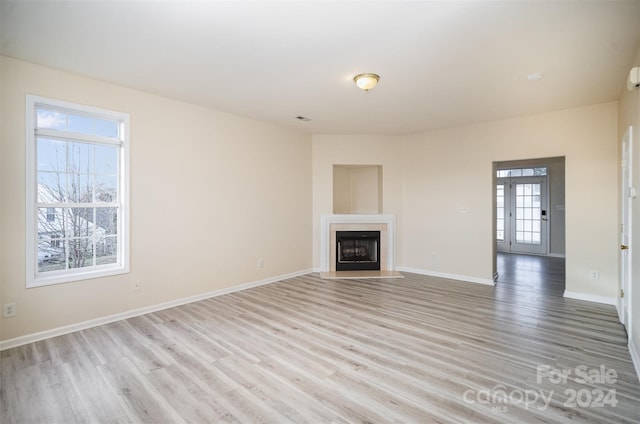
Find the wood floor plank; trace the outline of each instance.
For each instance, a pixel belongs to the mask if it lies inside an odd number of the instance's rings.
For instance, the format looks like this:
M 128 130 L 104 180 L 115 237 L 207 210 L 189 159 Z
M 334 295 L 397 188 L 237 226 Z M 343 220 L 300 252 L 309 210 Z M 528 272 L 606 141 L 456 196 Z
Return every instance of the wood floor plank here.
M 2 423 L 78 423 L 82 422 L 217 423 L 597 423 L 611 424 L 640 422 L 640 385 L 627 349 L 626 335 L 614 307 L 563 298 L 564 260 L 556 258 L 527 257 L 501 254 L 498 259 L 500 277 L 495 287 L 406 273 L 404 279 L 374 279 L 322 280 L 318 274 L 310 274 L 125 320 L 0 352 L 0 402 Z M 576 366 L 594 372 L 602 367 L 616 372 L 613 381 L 578 381 Z M 582 402 L 601 393 L 614 393 L 615 405 L 571 405 L 571 394 L 580 394 Z M 572 375 L 562 383 L 538 374 L 539 366 Z M 525 404 L 523 396 L 537 396 L 530 402 Z

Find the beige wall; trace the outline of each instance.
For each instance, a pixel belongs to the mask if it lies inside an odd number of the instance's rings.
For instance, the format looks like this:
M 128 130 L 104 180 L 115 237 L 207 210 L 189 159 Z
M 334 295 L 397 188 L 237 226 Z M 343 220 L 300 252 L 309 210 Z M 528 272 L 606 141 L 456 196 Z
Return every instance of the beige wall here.
M 564 156 L 566 160 L 566 239 L 567 291 L 610 297 L 615 297 L 618 274 L 616 262 L 617 226 L 616 191 L 617 169 L 616 102 L 587 107 L 439 131 L 408 137 L 403 149 L 404 165 L 404 222 L 402 263 L 412 267 L 480 278 L 492 278 L 492 259 L 492 162 Z M 599 270 L 600 281 L 589 280 L 589 270 Z M 433 259 L 432 252 L 437 252 L 437 260 Z
M 621 96 L 619 103 L 618 140 L 622 139 L 629 125 L 633 127 L 634 148 L 633 157 L 633 187 L 640 188 L 640 136 L 640 89 L 629 91 L 625 88 Z M 633 211 L 632 220 L 632 237 L 633 247 L 631 252 L 632 258 L 632 279 L 633 289 L 631 293 L 632 324 L 631 327 L 630 342 L 635 348 L 636 355 L 640 355 L 640 287 L 638 284 L 640 277 L 640 198 L 636 197 L 632 202 Z M 640 48 L 631 67 L 640 66 Z M 636 363 L 636 369 L 640 369 L 640 363 Z
M 333 169 L 333 212 L 336 214 L 377 214 L 382 213 L 382 175 L 381 171 L 382 167 L 378 165 L 335 165 Z
M 613 102 L 538 115 L 398 137 L 318 135 L 313 136 L 314 242 L 314 266 L 319 267 L 319 215 L 332 213 L 331 166 L 337 163 L 378 163 L 383 165 L 383 212 L 398 215 L 398 266 L 483 280 L 491 280 L 493 275 L 493 162 L 546 157 L 565 157 L 565 188 L 567 291 L 615 298 L 618 278 L 617 257 L 617 104 Z M 594 281 L 589 279 L 591 269 L 600 272 L 600 280 Z
M 2 241 L 1 297 L 3 302 L 17 302 L 16 318 L 4 319 L 1 338 L 6 339 L 246 283 L 309 269 L 311 265 L 311 137 L 296 131 L 141 92 L 2 57 L 2 197 L 1 221 Z M 29 289 L 25 288 L 25 99 L 26 93 L 130 113 L 131 120 L 131 272 L 124 275 Z M 134 293 L 131 288 L 134 281 L 142 282 L 142 289 Z M 258 259 L 264 259 L 264 268 L 258 269 Z

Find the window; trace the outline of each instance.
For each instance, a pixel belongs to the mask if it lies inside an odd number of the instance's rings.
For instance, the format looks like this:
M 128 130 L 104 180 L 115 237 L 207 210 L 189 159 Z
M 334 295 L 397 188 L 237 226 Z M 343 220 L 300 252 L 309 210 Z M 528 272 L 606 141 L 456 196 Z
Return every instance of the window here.
M 505 232 L 505 184 L 498 184 L 496 188 L 496 221 L 497 219 L 496 226 L 496 237 L 497 241 L 504 242 Z
M 497 178 L 519 177 L 524 176 L 543 176 L 547 175 L 547 167 L 535 167 L 533 168 L 525 168 L 503 169 L 497 170 Z
M 27 96 L 27 264 L 27 288 L 124 273 L 129 271 L 128 179 L 129 117 L 125 114 L 33 96 Z

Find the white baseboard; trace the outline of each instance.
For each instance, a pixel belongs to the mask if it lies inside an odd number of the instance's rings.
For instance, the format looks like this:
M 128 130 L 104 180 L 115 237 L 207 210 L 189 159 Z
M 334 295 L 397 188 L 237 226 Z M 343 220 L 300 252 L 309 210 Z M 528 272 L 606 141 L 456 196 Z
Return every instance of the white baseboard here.
M 622 312 L 622 299 L 620 298 L 618 298 L 615 305 L 616 308 L 619 321 L 621 323 L 624 325 L 626 325 L 627 324 L 623 321 Z
M 420 269 L 409 267 L 397 267 L 397 270 L 407 272 L 430 276 L 449 279 L 480 284 L 495 286 L 495 282 L 491 279 L 487 279 L 467 276 L 454 274 L 444 273 L 433 271 Z
M 630 354 L 636 373 L 637 376 L 640 380 L 640 352 L 634 343 L 632 338 L 633 337 L 629 336 L 629 341 L 628 346 Z
M 217 290 L 207 292 L 192 296 L 132 310 L 116 314 L 94 319 L 56 328 L 1 341 L 0 342 L 0 351 L 58 336 L 106 324 L 113 322 L 138 316 L 202 300 L 248 289 L 303 275 L 309 274 L 313 270 L 307 269 L 264 279 Z
M 618 301 L 616 297 L 611 297 L 595 295 L 576 292 L 565 291 L 562 297 L 568 298 L 587 301 L 615 306 L 617 307 Z

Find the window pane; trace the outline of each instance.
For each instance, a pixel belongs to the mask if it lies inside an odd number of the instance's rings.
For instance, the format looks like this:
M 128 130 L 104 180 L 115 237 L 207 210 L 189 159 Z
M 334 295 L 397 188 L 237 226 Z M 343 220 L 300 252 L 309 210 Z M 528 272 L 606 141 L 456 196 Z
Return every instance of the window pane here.
M 536 207 L 540 207 L 540 195 L 534 195 L 532 199 L 533 199 L 532 206 Z
M 514 169 L 510 170 L 510 176 L 513 177 L 518 177 L 522 176 L 522 170 L 520 169 Z
M 37 195 L 38 202 L 45 203 L 57 203 L 66 201 L 66 174 L 61 174 L 46 172 L 42 172 L 37 175 L 38 180 Z
M 87 115 L 80 114 L 76 114 L 40 107 L 37 110 L 36 127 L 43 129 L 51 129 L 82 134 L 95 135 L 114 139 L 118 139 L 119 125 L 118 121 L 98 118 Z
M 67 237 L 71 238 L 84 237 L 92 237 L 94 232 L 94 208 L 66 208 L 67 212 L 66 216 L 68 221 Z
M 94 266 L 93 249 L 93 245 L 90 238 L 82 238 L 78 239 L 72 239 L 68 241 L 69 249 L 69 268 L 81 268 Z
M 547 175 L 547 168 L 545 167 L 537 167 L 539 168 L 534 168 L 534 175 L 538 176 L 542 176 Z
M 525 176 L 533 176 L 534 174 L 534 170 L 531 168 L 526 168 L 522 170 L 522 175 Z
M 118 251 L 117 241 L 117 237 L 113 236 L 108 236 L 98 240 L 96 244 L 96 265 L 100 265 L 117 263 L 118 259 L 117 255 Z
M 97 225 L 95 231 L 97 238 L 109 235 L 116 235 L 118 231 L 118 208 L 112 207 L 106 208 L 96 208 L 96 219 Z
M 103 202 L 112 203 L 117 202 L 117 178 L 114 176 L 97 176 L 96 179 L 96 183 L 95 194 L 97 202 Z
M 61 242 L 59 247 L 52 247 L 50 238 L 39 239 L 37 256 L 38 268 L 38 272 L 45 272 L 66 269 L 65 256 L 65 247 L 64 242 Z
M 75 203 L 89 203 L 93 202 L 93 176 L 85 174 L 76 174 L 67 176 L 68 180 L 66 195 L 67 201 Z
M 92 134 L 92 119 L 87 117 L 74 115 L 67 115 L 67 131 L 80 133 L 87 134 Z
M 67 145 L 68 152 L 67 153 L 67 167 L 65 171 L 69 173 L 82 173 L 87 174 L 94 173 L 94 146 L 86 143 L 74 143 L 68 142 Z
M 94 131 L 95 135 L 112 138 L 118 138 L 118 123 L 114 121 L 110 121 L 99 119 L 94 119 L 94 126 L 95 124 Z
M 38 208 L 38 240 L 40 241 L 45 240 L 45 243 L 51 244 L 51 238 L 54 237 L 59 240 L 60 238 L 64 236 L 65 231 L 64 210 L 61 208 L 52 208 L 49 207 L 45 208 Z
M 37 115 L 36 124 L 38 128 L 54 129 L 61 130 L 66 130 L 66 114 L 57 111 L 53 111 L 41 108 L 37 109 Z
M 116 146 L 103 145 L 99 145 L 95 147 L 96 159 L 96 173 L 102 175 L 116 175 L 118 170 L 118 154 L 119 148 Z
M 39 171 L 56 171 L 60 172 L 64 170 L 66 166 L 66 142 L 57 140 L 42 138 L 37 138 L 37 167 Z

